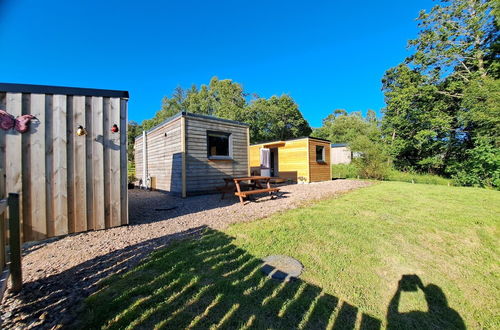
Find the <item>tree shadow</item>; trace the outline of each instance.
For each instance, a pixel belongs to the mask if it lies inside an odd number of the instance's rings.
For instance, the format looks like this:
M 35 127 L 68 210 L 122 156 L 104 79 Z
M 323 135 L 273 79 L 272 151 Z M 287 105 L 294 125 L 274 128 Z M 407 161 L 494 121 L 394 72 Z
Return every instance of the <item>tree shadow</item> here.
M 83 299 L 97 290 L 100 282 L 108 276 L 121 273 L 130 269 L 148 257 L 154 250 L 164 248 L 175 240 L 196 237 L 202 234 L 206 227 L 203 226 L 142 242 L 89 260 L 60 273 L 29 282 L 25 282 L 21 292 L 16 294 L 8 292 L 1 307 L 3 313 L 0 328 L 33 327 L 44 329 L 49 329 L 58 324 L 65 324 L 73 321 L 77 311 L 76 307 L 80 304 Z
M 175 194 L 167 192 L 134 189 L 129 191 L 129 225 L 137 225 L 166 220 L 190 214 L 236 205 L 240 206 L 239 198 L 232 193 L 227 193 L 224 199 L 221 199 L 221 192 L 207 194 L 190 196 L 183 198 Z M 245 202 L 245 204 L 252 203 L 265 203 L 273 199 L 281 199 L 288 198 L 289 192 L 279 192 L 275 197 L 271 198 L 268 193 L 254 195 Z M 240 205 L 244 210 L 245 205 Z
M 90 297 L 83 306 L 79 321 L 72 325 L 79 328 L 197 328 L 208 328 L 213 327 L 231 329 L 237 328 L 314 329 L 332 328 L 337 329 L 354 329 L 358 321 L 361 329 L 380 329 L 381 321 L 367 314 L 359 312 L 356 307 L 329 294 L 319 287 L 299 279 L 287 282 L 278 281 L 265 276 L 261 270 L 263 261 L 231 243 L 233 238 L 213 229 L 206 229 L 200 238 L 175 243 L 167 249 L 160 250 L 151 255 L 149 259 L 134 269 L 103 281 L 101 289 Z
M 447 298 L 441 288 L 434 284 L 429 284 L 424 286 L 420 278 L 416 275 L 403 275 L 398 284 L 398 287 L 394 295 L 389 304 L 387 314 L 387 329 L 425 328 L 440 329 L 466 329 L 465 325 L 461 317 L 458 312 L 448 306 Z M 402 313 L 398 310 L 402 292 L 414 292 L 419 290 L 423 291 L 428 308 L 428 312 L 418 311 L 413 311 Z

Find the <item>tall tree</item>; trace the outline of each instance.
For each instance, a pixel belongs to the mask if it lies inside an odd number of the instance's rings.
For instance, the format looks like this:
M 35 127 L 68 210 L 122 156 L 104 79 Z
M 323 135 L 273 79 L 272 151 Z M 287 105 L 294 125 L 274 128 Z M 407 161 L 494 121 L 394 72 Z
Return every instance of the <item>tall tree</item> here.
M 311 132 L 311 128 L 300 112 L 294 100 L 289 95 L 273 96 L 269 99 L 261 98 L 255 94 L 250 95 L 245 92 L 242 85 L 229 79 L 221 80 L 214 76 L 208 85 L 194 86 L 186 90 L 178 86 L 170 96 L 163 98 L 161 108 L 152 119 L 144 120 L 141 126 L 147 130 L 181 111 L 214 116 L 244 122 L 250 124 L 251 142 L 258 142 L 266 140 L 285 139 L 304 136 L 308 136 Z
M 260 98 L 253 101 L 249 106 L 242 119 L 250 125 L 251 141 L 253 143 L 271 140 L 284 140 L 298 137 L 309 136 L 312 131 L 309 125 L 300 112 L 298 106 L 292 98 L 288 95 L 283 95 L 279 96 L 273 96 L 268 99 Z
M 322 127 L 316 129 L 312 134 L 313 136 L 321 138 L 327 139 L 334 143 L 349 143 L 359 136 L 364 136 L 373 141 L 380 141 L 381 135 L 375 112 L 372 110 L 368 111 L 366 118 L 362 117 L 360 112 L 352 112 L 349 114 L 343 109 L 336 109 L 331 114 L 324 118 Z
M 466 152 L 480 145 L 484 149 L 484 143 L 489 143 L 493 149 L 500 147 L 499 141 L 500 127 L 500 113 L 498 99 L 498 28 L 493 13 L 494 5 L 498 6 L 498 2 L 485 0 L 443 0 L 428 12 L 422 11 L 418 17 L 420 31 L 416 39 L 409 41 L 409 46 L 414 52 L 404 63 L 387 71 L 383 80 L 383 88 L 387 105 L 383 122 L 384 132 L 390 143 L 396 166 L 454 175 L 459 172 L 466 173 L 462 165 L 477 166 L 467 161 L 476 153 Z

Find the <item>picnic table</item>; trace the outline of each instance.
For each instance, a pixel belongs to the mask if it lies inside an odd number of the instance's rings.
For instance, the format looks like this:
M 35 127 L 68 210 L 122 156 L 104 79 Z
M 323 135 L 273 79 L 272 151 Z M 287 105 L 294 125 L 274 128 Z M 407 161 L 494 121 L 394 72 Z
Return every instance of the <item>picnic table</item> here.
M 234 194 L 239 197 L 241 205 L 245 203 L 243 198 L 245 198 L 251 195 L 268 192 L 271 197 L 274 193 L 279 191 L 279 188 L 272 188 L 270 184 L 271 177 L 265 176 L 247 176 L 243 177 L 224 178 L 225 185 L 219 189 L 222 193 L 221 199 L 224 199 L 225 194 L 234 190 Z M 244 190 L 241 188 L 247 188 L 250 190 Z M 249 182 L 248 184 L 244 182 Z M 263 183 L 265 186 L 264 188 Z

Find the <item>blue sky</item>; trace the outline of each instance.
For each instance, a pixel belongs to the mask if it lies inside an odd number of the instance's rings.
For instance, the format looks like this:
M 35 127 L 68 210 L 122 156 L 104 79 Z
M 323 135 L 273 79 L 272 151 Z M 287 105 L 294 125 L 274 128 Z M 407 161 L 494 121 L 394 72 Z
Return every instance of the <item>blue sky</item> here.
M 139 121 L 152 117 L 159 108 L 163 95 L 169 95 L 177 85 L 186 87 L 208 83 L 211 77 L 229 78 L 242 84 L 246 91 L 265 97 L 287 93 L 295 99 L 305 117 L 313 127 L 320 126 L 322 121 L 333 109 L 341 108 L 351 111 L 380 110 L 384 105 L 380 81 L 385 70 L 401 62 L 407 54 L 406 41 L 416 36 L 417 29 L 415 19 L 420 9 L 430 9 L 434 3 L 430 0 L 288 1 L 106 1 L 0 0 L 0 82 L 27 83 L 126 90 L 130 92 L 129 119 Z

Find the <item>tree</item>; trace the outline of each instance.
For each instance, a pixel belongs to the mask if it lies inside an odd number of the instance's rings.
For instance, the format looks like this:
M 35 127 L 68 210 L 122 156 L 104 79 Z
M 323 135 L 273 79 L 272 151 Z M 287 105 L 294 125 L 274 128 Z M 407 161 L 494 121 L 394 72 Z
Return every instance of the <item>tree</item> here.
M 344 109 L 336 109 L 323 120 L 323 125 L 314 131 L 312 135 L 319 138 L 327 139 L 334 143 L 350 143 L 357 137 L 361 135 L 366 136 L 373 141 L 380 141 L 381 134 L 375 114 L 372 109 L 367 113 L 367 117 L 363 118 L 359 112 L 353 112 L 349 115 Z
M 250 125 L 250 136 L 252 143 L 274 140 L 284 140 L 299 137 L 309 136 L 312 131 L 309 125 L 300 112 L 296 103 L 289 95 L 282 95 L 280 96 L 273 96 L 268 99 L 260 98 L 253 101 L 246 110 L 243 120 Z
M 131 162 L 135 161 L 134 160 L 134 148 L 135 138 L 140 135 L 142 131 L 142 127 L 137 122 L 133 121 L 129 121 L 128 124 L 127 130 L 128 142 L 128 160 Z
M 185 90 L 180 87 L 176 88 L 170 97 L 163 97 L 161 108 L 152 119 L 145 120 L 142 124 L 143 129 L 147 130 L 157 125 L 181 111 L 199 114 L 215 116 L 221 118 L 239 121 L 250 124 L 250 137 L 252 143 L 267 140 L 287 139 L 297 137 L 308 136 L 311 132 L 311 128 L 300 112 L 297 105 L 289 95 L 273 96 L 269 99 L 261 98 L 256 94 L 251 94 L 250 101 L 246 101 L 250 94 L 245 93 L 242 85 L 229 79 L 221 80 L 214 76 L 208 85 L 202 85 L 198 88 L 195 84 L 189 89 Z
M 161 109 L 157 112 L 153 118 L 142 121 L 142 126 L 144 130 L 148 130 L 157 125 L 161 123 L 167 119 L 182 111 L 186 111 L 185 102 L 186 96 L 186 92 L 179 86 L 174 89 L 174 91 L 170 97 L 163 97 L 162 102 Z
M 409 46 L 414 52 L 403 63 L 387 71 L 383 79 L 383 87 L 387 106 L 384 110 L 383 131 L 387 139 L 397 167 L 451 175 L 455 175 L 458 168 L 457 164 L 473 164 L 478 162 L 467 162 L 476 153 L 468 151 L 478 147 L 484 150 L 485 143 L 489 143 L 491 148 L 499 148 L 500 122 L 498 96 L 498 23 L 495 19 L 493 5 L 499 6 L 497 2 L 484 0 L 444 0 L 427 12 L 422 10 L 418 18 L 420 31 L 417 38 L 409 41 Z
M 213 76 L 208 86 L 203 84 L 199 90 L 194 86 L 188 91 L 184 103 L 185 107 L 188 112 L 210 115 L 222 118 L 234 120 L 241 120 L 246 104 L 245 94 L 241 85 L 229 79 L 221 80 Z
M 355 152 L 358 156 L 353 159 L 353 164 L 358 175 L 363 178 L 384 179 L 388 174 L 391 167 L 391 163 L 390 158 L 386 150 L 386 146 L 383 142 L 381 129 L 376 114 L 373 110 L 368 110 L 365 118 L 362 117 L 361 112 L 352 112 L 349 114 L 344 109 L 336 109 L 323 120 L 323 126 L 317 129 L 313 132 L 313 136 L 327 139 L 335 143 L 347 143 L 351 151 Z

